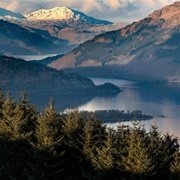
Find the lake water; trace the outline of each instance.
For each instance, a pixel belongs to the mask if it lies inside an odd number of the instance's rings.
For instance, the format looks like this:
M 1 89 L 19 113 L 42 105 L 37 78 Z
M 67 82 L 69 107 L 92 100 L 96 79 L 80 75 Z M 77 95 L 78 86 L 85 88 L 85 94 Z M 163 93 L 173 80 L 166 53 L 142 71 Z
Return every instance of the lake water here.
M 180 84 L 172 83 L 143 83 L 132 81 L 123 80 L 107 79 L 97 78 L 93 78 L 94 84 L 101 84 L 106 82 L 110 82 L 115 84 L 123 90 L 123 92 L 113 97 L 95 97 L 90 101 L 83 105 L 79 106 L 79 110 L 106 110 L 113 109 L 129 111 L 137 110 L 141 110 L 145 114 L 151 115 L 155 118 L 149 121 L 144 121 L 145 127 L 149 128 L 152 124 L 156 124 L 163 133 L 168 132 L 176 136 L 180 137 Z M 115 126 L 118 124 L 111 124 L 111 126 Z M 162 116 L 163 114 L 163 118 L 157 116 Z
M 95 78 L 91 78 L 95 84 L 102 84 L 106 82 L 110 82 L 120 87 L 123 91 L 122 93 L 112 96 L 93 96 L 81 95 L 71 96 L 49 95 L 45 95 L 29 96 L 31 101 L 32 102 L 39 106 L 37 107 L 43 108 L 47 105 L 50 97 L 53 98 L 58 110 L 71 109 L 77 108 L 80 110 L 87 110 L 91 111 L 98 110 L 109 110 L 113 109 L 118 110 L 123 110 L 127 111 L 140 110 L 145 114 L 152 115 L 154 119 L 147 121 L 142 122 L 146 128 L 149 128 L 151 124 L 157 123 L 156 124 L 163 133 L 168 132 L 176 136 L 180 137 L 180 83 L 142 83 L 134 81 L 122 80 L 113 79 Z M 115 126 L 118 124 L 112 124 L 110 126 Z M 164 116 L 163 118 L 159 116 Z
M 114 84 L 123 89 L 122 93 L 112 96 L 73 95 L 71 96 L 47 94 L 49 95 L 40 95 L 42 94 L 34 95 L 28 94 L 30 101 L 36 105 L 40 109 L 44 109 L 44 107 L 48 105 L 49 98 L 53 98 L 56 106 L 59 111 L 67 109 L 72 109 L 77 108 L 80 110 L 87 110 L 91 111 L 98 110 L 112 110 L 110 109 L 119 110 L 123 110 L 127 111 L 140 110 L 144 113 L 149 115 L 154 116 L 153 120 L 143 122 L 148 129 L 152 123 L 153 124 L 156 123 L 160 130 L 164 132 L 169 132 L 174 135 L 180 137 L 180 83 L 144 83 L 140 82 L 116 79 L 95 78 L 91 78 L 95 84 L 102 84 L 106 82 L 110 82 Z M 49 54 L 45 55 L 28 55 L 18 55 L 14 57 L 16 57 L 24 59 L 28 61 L 31 60 L 39 60 L 50 56 L 54 56 L 56 54 Z M 118 125 L 113 123 L 110 125 L 115 127 Z M 162 116 L 163 114 L 164 118 L 157 117 Z

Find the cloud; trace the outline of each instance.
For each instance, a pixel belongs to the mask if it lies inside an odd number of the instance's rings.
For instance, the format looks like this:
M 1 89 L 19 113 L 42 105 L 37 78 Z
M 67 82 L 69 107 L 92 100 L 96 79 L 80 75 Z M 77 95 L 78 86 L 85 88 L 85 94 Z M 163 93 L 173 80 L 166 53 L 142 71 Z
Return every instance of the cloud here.
M 60 6 L 65 6 L 81 11 L 97 18 L 105 19 L 113 21 L 123 21 L 123 19 L 126 21 L 133 21 L 138 19 L 143 18 L 153 11 L 157 9 L 161 8 L 166 5 L 170 4 L 178 0 L 30 0 L 32 1 L 26 0 L 1 0 L 0 5 L 0 7 L 16 12 L 23 13 L 29 13 L 36 10 L 41 9 L 46 9 L 55 7 Z
M 111 10 L 115 10 L 121 7 L 121 2 L 118 0 L 104 0 L 104 4 L 110 8 Z

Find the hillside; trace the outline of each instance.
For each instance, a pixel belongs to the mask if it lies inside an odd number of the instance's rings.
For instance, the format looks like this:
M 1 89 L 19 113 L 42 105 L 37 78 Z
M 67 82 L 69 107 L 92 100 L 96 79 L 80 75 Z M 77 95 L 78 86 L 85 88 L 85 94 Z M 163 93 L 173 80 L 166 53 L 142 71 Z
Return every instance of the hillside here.
M 69 46 L 77 47 L 79 44 L 84 43 L 84 42 L 93 38 L 97 35 L 103 32 L 106 32 L 110 30 L 116 30 L 119 28 L 123 27 L 128 24 L 126 23 L 118 23 L 114 24 L 111 22 L 94 18 L 86 15 L 84 13 L 65 7 L 54 7 L 56 8 L 48 9 L 41 9 L 32 13 L 24 15 L 27 19 L 27 21 L 23 21 L 22 24 L 26 27 L 32 28 L 36 32 L 41 34 L 41 33 L 45 32 L 56 38 L 63 39 L 67 41 Z
M 58 94 L 60 93 L 69 94 L 76 93 L 74 94 L 85 93 L 87 94 L 104 92 L 105 93 L 119 93 L 120 89 L 114 85 L 110 85 L 110 89 L 106 84 L 103 87 L 95 86 L 93 82 L 89 79 L 73 74 L 67 74 L 61 71 L 56 70 L 40 64 L 36 64 L 32 63 L 19 59 L 2 56 L 0 59 L 0 87 L 5 90 L 16 91 L 26 90 L 28 92 L 33 93 L 54 93 Z
M 54 43 L 55 40 L 51 37 L 48 38 L 41 35 L 31 30 L 13 23 L 7 22 L 9 21 L 0 20 L 0 54 L 12 54 L 16 55 L 23 54 L 37 54 L 50 53 L 58 50 L 61 51 L 61 49 L 65 48 L 61 43 L 60 39 L 59 41 L 59 45 L 58 42 Z
M 7 18 L 7 19 L 11 19 L 12 17 L 12 19 L 16 18 L 25 19 L 25 17 L 19 13 L 15 13 L 11 11 L 1 8 L 0 9 L 0 19 Z
M 118 23 L 114 24 L 108 21 L 96 19 L 97 18 L 90 17 L 81 12 L 65 7 L 55 7 L 55 8 L 44 10 L 41 9 L 39 10 L 23 16 L 22 14 L 12 12 L 5 9 L 0 8 L 0 19 L 5 21 L 0 21 L 0 28 L 4 30 L 0 32 L 1 48 L 0 54 L 8 55 L 9 54 L 53 54 L 63 54 L 68 52 L 82 43 L 93 38 L 100 33 L 105 32 L 110 30 L 114 30 L 125 26 L 127 23 Z M 13 25 L 16 24 L 17 26 Z
M 139 80 L 147 80 L 160 81 L 164 80 L 173 81 L 180 81 L 180 40 L 180 2 L 175 3 L 154 12 L 144 19 L 127 26 L 119 30 L 108 32 L 97 36 L 91 40 L 84 43 L 66 55 L 50 64 L 51 67 L 58 69 L 68 69 L 67 72 L 76 72 L 87 76 L 102 77 L 108 77 L 123 78 Z

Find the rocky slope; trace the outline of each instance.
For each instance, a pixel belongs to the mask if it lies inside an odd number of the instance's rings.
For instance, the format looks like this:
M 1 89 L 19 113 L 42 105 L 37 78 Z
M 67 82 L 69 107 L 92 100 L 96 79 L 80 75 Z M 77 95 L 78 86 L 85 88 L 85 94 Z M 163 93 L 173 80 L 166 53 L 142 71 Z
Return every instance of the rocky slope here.
M 164 80 L 173 81 L 180 81 L 180 31 L 180 1 L 165 7 L 154 12 L 144 19 L 127 26 L 119 30 L 108 32 L 97 36 L 92 40 L 86 42 L 75 49 L 71 52 L 59 59 L 51 63 L 49 66 L 58 69 L 64 69 L 68 68 L 68 72 L 77 72 L 84 75 L 90 76 L 107 77 L 126 78 L 140 80 L 151 80 L 160 81 Z
M 2 56 L 0 58 L 0 87 L 5 90 L 15 91 L 19 91 L 24 90 L 31 93 L 46 93 L 50 94 L 54 93 L 59 94 L 69 94 L 76 93 L 78 94 L 83 93 L 87 94 L 98 93 L 119 93 L 120 89 L 113 85 L 107 86 L 107 84 L 102 87 L 96 86 L 94 84 L 91 80 L 74 74 L 67 74 L 61 71 L 56 70 L 40 64 L 35 64 L 23 60 Z

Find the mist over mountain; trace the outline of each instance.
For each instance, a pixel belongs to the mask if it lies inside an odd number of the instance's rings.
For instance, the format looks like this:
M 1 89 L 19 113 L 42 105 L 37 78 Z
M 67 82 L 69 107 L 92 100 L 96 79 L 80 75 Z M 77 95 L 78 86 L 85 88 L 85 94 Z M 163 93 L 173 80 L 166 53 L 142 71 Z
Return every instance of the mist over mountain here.
M 2 42 L 8 41 L 3 46 L 3 42 L 1 48 L 2 46 L 1 54 L 47 54 L 52 52 L 56 54 L 63 54 L 68 52 L 82 43 L 86 41 L 103 32 L 120 28 L 126 25 L 126 23 L 118 23 L 114 24 L 108 21 L 96 19 L 92 17 L 87 16 L 83 13 L 66 7 L 54 7 L 56 8 L 45 10 L 39 10 L 23 16 L 23 15 L 0 8 L 0 19 L 1 19 L 10 23 L 8 26 L 6 22 L 6 29 L 4 29 L 4 25 L 1 25 L 1 28 L 5 30 L 1 33 L 3 37 L 1 41 Z M 16 31 L 22 32 L 23 28 L 27 33 L 16 34 Z M 5 34 L 7 30 L 10 36 L 4 36 L 4 32 Z M 34 37 L 29 37 L 29 34 L 34 34 Z M 33 41 L 30 46 L 27 41 Z M 24 34 L 24 39 L 21 38 L 23 34 Z M 13 26 L 12 23 L 19 26 Z M 12 41 L 9 39 L 13 36 Z M 1 24 L 5 24 L 5 22 L 1 22 Z M 12 47 L 7 49 L 7 46 Z M 36 43 L 34 42 L 37 38 Z M 20 39 L 18 38 L 20 34 Z M 19 41 L 17 42 L 17 38 Z M 39 46 L 41 43 L 41 47 Z
M 0 54 L 10 55 L 12 54 L 16 55 L 22 54 L 20 55 L 26 54 L 30 54 L 28 55 L 35 54 L 40 54 L 44 53 L 45 54 L 58 51 L 61 52 L 61 50 L 66 49 L 65 43 L 67 43 L 63 40 L 58 40 L 54 38 L 50 37 L 45 37 L 35 32 L 30 29 L 23 27 L 13 23 L 7 22 L 9 21 L 0 20 L 0 30 L 1 28 L 0 35 Z
M 51 63 L 49 66 L 58 69 L 65 69 L 69 72 L 76 72 L 87 76 L 100 77 L 129 78 L 127 79 L 143 80 L 162 81 L 166 80 L 171 81 L 180 81 L 180 40 L 180 2 L 175 3 L 167 6 L 154 12 L 147 17 L 123 28 L 119 30 L 104 33 L 84 43 L 72 51 L 61 58 Z

